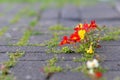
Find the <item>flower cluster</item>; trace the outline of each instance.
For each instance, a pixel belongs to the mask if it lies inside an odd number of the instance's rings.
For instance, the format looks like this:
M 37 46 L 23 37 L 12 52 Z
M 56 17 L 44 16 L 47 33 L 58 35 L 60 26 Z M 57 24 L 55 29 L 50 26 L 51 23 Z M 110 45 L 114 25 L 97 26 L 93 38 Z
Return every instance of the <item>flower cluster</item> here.
M 88 25 L 88 23 L 80 24 L 82 23 L 78 24 L 75 28 L 74 26 L 74 31 L 69 37 L 67 36 L 63 36 L 63 38 L 59 45 L 61 46 L 62 46 L 62 47 L 62 51 L 65 53 L 68 52 L 66 53 L 71 52 L 81 53 L 83 54 L 81 60 L 84 60 L 86 66 L 87 74 L 91 75 L 89 76 L 92 77 L 93 80 L 97 80 L 102 77 L 102 70 L 100 68 L 98 56 L 95 51 L 95 48 L 100 48 L 101 46 L 99 45 L 101 30 L 101 28 L 99 28 L 95 21 L 96 20 L 92 20 Z M 61 45 L 67 45 L 65 46 L 64 46 Z M 97 59 L 94 59 L 95 58 Z
M 98 47 L 99 45 L 99 34 L 96 33 L 100 31 L 100 30 L 95 21 L 96 20 L 92 20 L 90 24 L 84 23 L 85 24 L 81 24 L 81 23 L 77 25 L 74 29 L 74 31 L 69 37 L 65 36 L 63 36 L 63 38 L 59 45 L 61 46 L 66 44 L 70 44 L 74 45 L 74 48 L 77 49 L 77 48 L 80 49 L 80 45 L 83 49 L 82 48 L 83 53 L 85 50 L 86 53 L 90 53 L 90 54 L 94 53 L 94 47 L 93 49 L 94 46 Z M 76 50 L 79 51 L 80 53 L 80 50 Z

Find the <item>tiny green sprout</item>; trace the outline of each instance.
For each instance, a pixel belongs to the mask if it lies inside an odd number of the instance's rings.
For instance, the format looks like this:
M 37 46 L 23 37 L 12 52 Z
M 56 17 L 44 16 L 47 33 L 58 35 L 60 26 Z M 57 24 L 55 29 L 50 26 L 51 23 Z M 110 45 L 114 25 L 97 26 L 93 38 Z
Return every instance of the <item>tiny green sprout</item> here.
M 75 51 L 73 51 L 67 46 L 63 47 L 62 48 L 62 52 L 65 53 L 73 53 Z

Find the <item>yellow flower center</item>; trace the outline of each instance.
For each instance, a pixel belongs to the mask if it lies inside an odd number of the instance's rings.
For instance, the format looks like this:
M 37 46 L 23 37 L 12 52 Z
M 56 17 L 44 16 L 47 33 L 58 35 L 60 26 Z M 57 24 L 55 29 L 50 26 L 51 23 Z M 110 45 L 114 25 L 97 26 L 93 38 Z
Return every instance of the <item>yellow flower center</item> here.
M 79 29 L 78 34 L 82 41 L 84 39 L 86 31 L 84 30 L 80 30 Z

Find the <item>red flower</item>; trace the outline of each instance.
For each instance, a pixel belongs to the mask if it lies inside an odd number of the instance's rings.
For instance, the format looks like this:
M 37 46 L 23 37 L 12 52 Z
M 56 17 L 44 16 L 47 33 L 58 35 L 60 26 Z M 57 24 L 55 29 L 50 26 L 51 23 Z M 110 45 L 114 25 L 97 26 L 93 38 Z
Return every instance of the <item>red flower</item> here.
M 76 42 L 80 42 L 80 38 L 78 34 L 78 32 L 74 32 L 74 33 L 70 35 L 70 41 Z
M 101 78 L 103 76 L 101 72 L 95 72 L 96 79 L 97 78 Z
M 69 44 L 70 43 L 67 36 L 64 36 L 62 40 L 59 45 Z
M 96 20 L 91 20 L 90 26 L 89 27 L 93 29 L 95 29 L 97 26 L 96 22 L 94 21 Z
M 74 29 L 76 31 L 83 29 L 82 28 L 82 24 L 78 24 Z
M 89 24 L 85 23 L 83 25 L 83 29 L 87 31 L 85 32 L 89 32 Z

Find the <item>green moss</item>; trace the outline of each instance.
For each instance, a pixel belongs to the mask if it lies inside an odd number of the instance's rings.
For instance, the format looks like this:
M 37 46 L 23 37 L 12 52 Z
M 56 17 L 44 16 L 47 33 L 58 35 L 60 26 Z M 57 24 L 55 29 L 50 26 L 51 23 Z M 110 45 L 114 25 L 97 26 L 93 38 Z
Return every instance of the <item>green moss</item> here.
M 15 45 L 22 46 L 24 46 L 28 44 L 28 41 L 32 33 L 32 31 L 30 30 L 26 30 L 21 38 Z
M 34 28 L 37 23 L 37 20 L 32 20 L 34 21 L 31 21 L 29 25 L 31 26 L 27 28 L 29 29 L 26 30 L 21 38 L 15 45 L 22 46 L 28 45 L 29 38 L 31 37 L 32 33 Z
M 62 67 L 58 66 L 56 66 L 56 63 L 58 60 L 56 56 L 47 61 L 47 64 L 44 68 L 44 72 L 47 74 L 51 73 L 60 72 L 63 70 Z
M 31 10 L 31 11 L 28 12 L 28 16 L 32 17 L 30 16 L 36 16 L 37 15 L 36 11 Z
M 101 38 L 101 40 L 105 41 L 109 41 L 118 40 L 119 39 L 118 36 L 112 35 L 107 35 Z
M 41 35 L 44 34 L 39 31 L 32 31 L 32 34 L 30 35 Z
M 37 20 L 33 20 L 28 24 L 32 27 L 36 26 L 37 22 Z
M 3 36 L 4 34 L 8 29 L 7 25 L 5 28 L 4 26 L 1 30 L 0 28 L 0 36 Z
M 73 51 L 67 46 L 64 47 L 63 46 L 61 51 L 63 52 L 61 53 L 74 53 L 74 51 Z
M 101 38 L 103 41 L 109 41 L 116 40 L 120 39 L 120 29 L 116 27 L 114 28 L 106 28 L 104 33 L 106 34 Z
M 1 77 L 0 75 L 0 80 L 14 80 L 14 79 L 13 75 L 2 75 Z
M 49 29 L 49 30 L 54 31 L 62 31 L 65 30 L 63 31 L 68 30 L 72 30 L 69 28 L 65 27 L 61 25 L 54 25 L 56 26 L 51 26 Z
M 17 59 L 23 56 L 24 54 L 24 52 L 18 52 L 18 51 L 15 53 L 7 53 L 10 59 L 7 61 L 1 64 L 4 66 L 0 71 L 1 71 L 0 80 L 14 80 L 13 74 L 12 76 L 10 73 L 10 69 L 16 65 L 17 61 Z
M 16 23 L 20 20 L 20 16 L 16 15 L 10 22 L 12 24 Z
M 51 73 L 61 72 L 63 69 L 59 66 L 48 66 L 50 67 L 46 66 L 45 65 L 44 70 L 46 74 Z

